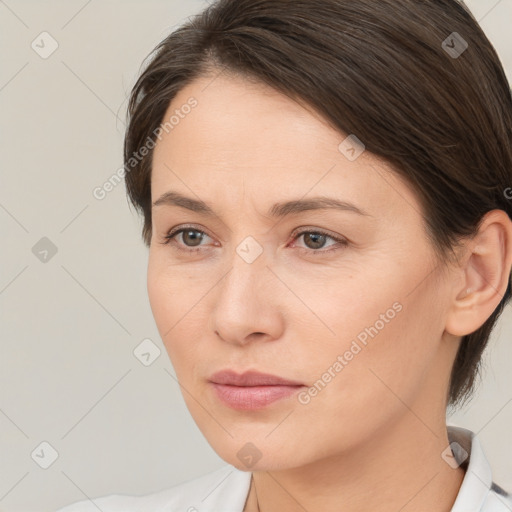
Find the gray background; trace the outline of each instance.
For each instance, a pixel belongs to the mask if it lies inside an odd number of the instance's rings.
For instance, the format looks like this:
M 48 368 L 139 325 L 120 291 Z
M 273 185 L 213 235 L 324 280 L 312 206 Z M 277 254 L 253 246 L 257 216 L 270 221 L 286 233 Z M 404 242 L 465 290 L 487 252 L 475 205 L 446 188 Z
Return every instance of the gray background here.
M 200 1 L 140 1 L 100 0 L 44 1 L 0 0 L 0 34 L 2 61 L 0 68 L 1 154 L 0 222 L 2 255 L 0 271 L 1 356 L 0 365 L 0 511 L 50 511 L 72 501 L 112 493 L 141 494 L 156 491 L 217 468 L 225 464 L 207 444 L 188 413 L 151 314 L 146 289 L 147 250 L 140 239 L 140 220 L 128 206 L 123 182 L 100 201 L 91 194 L 122 166 L 122 146 L 127 96 L 145 56 L 171 30 L 207 4 Z M 510 373 L 512 317 L 509 305 L 498 325 L 485 356 L 486 374 L 477 396 L 465 410 L 448 419 L 450 423 L 478 431 L 498 483 L 512 490 L 512 378 Z M 512 0 L 474 0 L 467 2 L 495 46 L 512 82 Z M 161 349 L 161 355 L 147 367 L 132 352 L 146 338 Z M 46 236 L 58 251 L 44 263 L 33 253 L 47 248 Z M 45 30 L 58 44 L 57 50 L 45 59 L 39 54 L 52 48 L 48 36 L 37 37 Z M 39 465 L 50 462 L 50 449 L 39 446 L 46 440 L 59 455 L 46 470 Z M 35 39 L 39 53 L 30 46 Z

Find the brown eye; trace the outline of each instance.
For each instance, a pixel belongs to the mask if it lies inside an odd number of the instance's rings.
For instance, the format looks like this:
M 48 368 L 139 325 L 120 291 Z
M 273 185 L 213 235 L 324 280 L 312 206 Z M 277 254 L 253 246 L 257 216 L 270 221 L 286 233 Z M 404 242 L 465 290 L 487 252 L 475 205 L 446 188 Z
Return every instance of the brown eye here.
M 321 233 L 311 232 L 307 232 L 303 234 L 303 239 L 306 246 L 311 249 L 319 249 L 323 248 L 328 237 Z
M 295 234 L 294 240 L 301 239 L 302 237 L 304 246 L 297 246 L 300 250 L 310 254 L 326 254 L 348 245 L 348 241 L 345 239 L 340 237 L 336 237 L 320 230 L 315 230 L 312 229 L 308 230 L 304 230 Z M 326 244 L 330 239 L 333 243 L 326 245 Z
M 185 229 L 180 231 L 182 235 L 182 240 L 185 245 L 192 247 L 198 246 L 201 242 L 204 237 L 204 233 L 194 229 Z M 198 236 L 198 232 L 200 235 Z
M 160 243 L 167 244 L 171 244 L 176 248 L 183 251 L 193 252 L 201 250 L 204 244 L 201 244 L 202 240 L 209 235 L 198 229 L 189 226 L 178 229 L 171 230 L 168 234 L 164 236 L 164 240 Z

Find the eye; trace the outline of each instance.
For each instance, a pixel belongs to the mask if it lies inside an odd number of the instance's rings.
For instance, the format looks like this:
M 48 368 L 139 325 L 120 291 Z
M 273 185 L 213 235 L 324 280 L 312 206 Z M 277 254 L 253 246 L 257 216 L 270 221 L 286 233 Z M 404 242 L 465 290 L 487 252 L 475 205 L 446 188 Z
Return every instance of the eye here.
M 322 254 L 333 251 L 348 245 L 348 241 L 342 238 L 334 236 L 322 230 L 316 229 L 310 229 L 308 230 L 303 230 L 294 234 L 294 240 L 300 239 L 302 237 L 307 248 L 300 247 L 298 248 L 309 253 Z M 318 250 L 325 248 L 325 244 L 328 239 L 332 239 L 335 243 L 332 244 L 329 249 L 323 250 Z
M 164 240 L 162 244 L 172 244 L 179 250 L 187 252 L 196 252 L 201 250 L 201 241 L 208 236 L 205 232 L 192 226 L 186 226 L 178 229 L 174 229 L 164 236 Z M 177 238 L 181 237 L 181 243 L 177 243 Z
M 342 238 L 334 236 L 322 230 L 316 229 L 303 230 L 293 234 L 293 241 L 303 237 L 307 248 L 297 247 L 301 250 L 309 253 L 324 254 L 348 245 L 348 241 Z M 202 246 L 201 243 L 208 235 L 203 231 L 191 226 L 186 226 L 178 229 L 174 229 L 164 236 L 164 240 L 162 244 L 172 244 L 178 249 L 189 253 L 200 251 Z M 328 239 L 332 240 L 335 242 L 330 249 L 322 250 L 325 244 Z M 180 237 L 181 234 L 181 242 L 177 242 Z

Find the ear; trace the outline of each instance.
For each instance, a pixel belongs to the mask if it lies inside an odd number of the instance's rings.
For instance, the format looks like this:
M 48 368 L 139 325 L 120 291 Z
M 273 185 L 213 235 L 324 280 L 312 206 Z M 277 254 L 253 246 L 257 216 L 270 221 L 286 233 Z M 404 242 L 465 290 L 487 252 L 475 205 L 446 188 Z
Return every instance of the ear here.
M 492 210 L 485 215 L 475 236 L 468 241 L 463 252 L 462 263 L 458 270 L 460 274 L 459 279 L 454 279 L 453 296 L 447 317 L 445 329 L 448 333 L 457 336 L 464 336 L 477 330 L 489 318 L 500 302 L 506 291 L 509 281 L 512 262 L 512 222 L 504 210 Z

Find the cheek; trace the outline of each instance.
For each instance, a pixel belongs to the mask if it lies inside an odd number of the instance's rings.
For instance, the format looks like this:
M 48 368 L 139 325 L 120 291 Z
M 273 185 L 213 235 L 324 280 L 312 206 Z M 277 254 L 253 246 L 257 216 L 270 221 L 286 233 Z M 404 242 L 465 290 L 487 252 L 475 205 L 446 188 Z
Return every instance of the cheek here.
M 188 278 L 186 273 L 178 266 L 169 265 L 161 251 L 156 250 L 149 255 L 147 278 L 147 292 L 153 314 L 164 343 L 168 333 L 172 334 L 175 325 L 188 314 L 197 301 L 197 297 L 200 291 L 194 287 L 194 281 Z
M 180 380 L 189 378 L 189 374 L 184 371 L 185 366 L 200 359 L 200 354 L 195 353 L 198 349 L 198 343 L 191 343 L 191 340 L 199 340 L 205 328 L 204 323 L 207 317 L 203 315 L 200 301 L 207 289 L 196 280 L 192 279 L 184 272 L 177 267 L 173 268 L 160 261 L 158 257 L 150 254 L 147 277 L 147 292 L 153 316 L 161 338 Z
M 147 276 L 147 288 L 148 296 L 153 316 L 163 341 L 164 339 L 164 334 L 172 325 L 168 316 L 170 312 L 174 310 L 173 295 L 169 292 L 172 288 L 168 287 L 171 284 L 162 271 L 157 257 L 150 253 Z M 164 318 L 169 320 L 164 326 Z
M 406 409 L 405 404 L 412 405 L 424 390 L 425 378 L 435 361 L 438 338 L 440 334 L 433 318 L 426 315 L 420 301 L 401 302 L 401 310 L 387 323 L 379 320 L 379 313 L 385 313 L 386 307 L 381 311 L 375 311 L 371 321 L 359 334 L 365 333 L 366 344 L 360 343 L 357 335 L 349 340 L 343 342 L 343 349 L 347 349 L 351 358 L 346 364 L 325 396 L 326 401 L 331 404 L 334 414 L 342 421 L 362 420 L 361 427 L 365 425 L 384 423 L 397 414 L 402 414 Z M 352 355 L 351 351 L 358 352 Z
M 307 425 L 312 417 L 316 418 L 315 429 L 315 442 L 328 453 L 333 449 L 333 442 L 340 451 L 366 442 L 382 429 L 409 411 L 404 404 L 412 406 L 416 395 L 421 391 L 424 373 L 429 364 L 430 351 L 424 339 L 412 338 L 420 332 L 410 331 L 410 319 L 406 316 L 412 312 L 405 307 L 373 339 L 370 335 L 366 345 L 358 342 L 359 348 L 354 349 L 353 338 L 341 341 L 337 350 L 333 348 L 322 354 L 320 363 L 318 353 L 308 360 L 309 368 L 316 367 L 311 382 L 314 396 L 307 397 L 296 406 L 295 425 L 300 433 L 300 425 Z M 343 366 L 336 365 L 338 356 L 344 356 L 347 350 L 351 353 L 350 360 L 345 356 Z M 304 443 L 308 442 L 310 434 L 303 431 Z
M 419 392 L 426 373 L 434 364 L 442 329 L 442 306 L 433 307 L 428 298 L 435 290 L 424 289 L 408 296 L 410 285 L 374 287 L 352 286 L 347 279 L 342 290 L 331 289 L 327 295 L 336 300 L 328 301 L 325 296 L 309 293 L 309 305 L 317 303 L 317 310 L 322 312 L 322 318 L 335 334 L 317 339 L 319 349 L 309 345 L 310 353 L 304 352 L 304 361 L 308 361 L 310 383 L 318 383 L 316 394 L 311 400 L 311 406 L 315 403 L 319 406 L 318 413 L 326 408 L 335 411 L 340 420 L 359 419 L 371 409 L 373 418 L 381 414 L 383 418 L 389 411 L 403 406 L 402 402 L 411 403 Z

